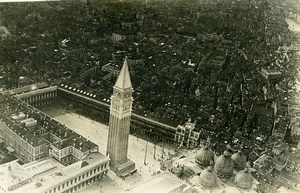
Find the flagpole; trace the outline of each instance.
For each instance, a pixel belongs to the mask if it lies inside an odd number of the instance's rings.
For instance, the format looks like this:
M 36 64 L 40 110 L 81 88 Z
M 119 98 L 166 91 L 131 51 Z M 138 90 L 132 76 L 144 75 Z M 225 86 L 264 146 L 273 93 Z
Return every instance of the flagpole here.
M 144 165 L 147 165 L 146 161 L 147 151 L 148 141 L 148 139 L 146 143 L 145 154 L 144 161 Z
M 164 152 L 164 142 L 163 144 L 163 145 L 162 149 L 163 147 L 162 152 L 161 158 L 163 158 Z
M 155 154 L 156 152 L 156 143 L 154 146 L 154 155 L 153 156 L 155 160 L 156 158 Z

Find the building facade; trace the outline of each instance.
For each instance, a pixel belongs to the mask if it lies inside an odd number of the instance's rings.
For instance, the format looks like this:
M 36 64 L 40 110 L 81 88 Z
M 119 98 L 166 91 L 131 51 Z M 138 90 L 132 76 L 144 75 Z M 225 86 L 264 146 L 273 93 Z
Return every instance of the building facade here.
M 196 127 L 196 123 L 192 123 L 190 118 L 184 125 L 178 125 L 177 129 L 176 127 L 176 132 L 174 141 L 182 146 L 195 147 L 199 145 L 200 135 L 200 130 L 197 130 Z
M 0 183 L 0 193 L 8 193 L 6 192 L 15 193 L 23 192 L 40 193 L 72 193 L 81 190 L 102 179 L 109 169 L 109 159 L 105 156 L 98 152 L 90 153 L 84 158 L 81 161 L 65 166 L 56 160 L 48 157 L 37 161 L 21 165 L 16 161 L 9 162 L 0 166 L 0 171 L 3 175 L 0 176 L 0 181 L 5 183 Z
M 55 121 L 50 117 L 19 99 L 9 96 L 2 96 L 0 98 L 0 133 L 6 146 L 11 152 L 15 152 L 16 156 L 24 163 L 32 162 L 45 157 L 50 156 L 61 162 L 64 165 L 74 163 L 82 159 L 90 152 L 98 152 L 98 146 L 94 143 L 88 140 L 59 123 Z
M 50 86 L 52 87 L 42 88 L 44 89 L 34 90 L 33 91 L 26 93 L 22 93 L 14 96 L 30 104 L 35 107 L 37 107 L 50 104 L 55 102 L 57 98 L 57 86 Z
M 131 173 L 136 171 L 134 162 L 133 162 L 127 158 L 129 133 L 131 117 L 132 105 L 132 88 L 128 66 L 126 57 L 124 63 L 113 89 L 113 94 L 111 97 L 111 103 L 109 125 L 108 141 L 107 150 L 107 155 L 111 158 L 110 165 L 111 169 L 115 171 L 117 175 L 124 176 L 128 175 Z
M 127 39 L 127 36 L 119 33 L 112 33 L 112 34 L 111 38 L 113 42 L 119 42 L 124 40 Z
M 73 104 L 71 105 L 79 111 L 79 112 L 86 113 L 96 118 L 101 122 L 107 125 L 109 121 L 110 109 L 110 105 L 106 103 L 101 101 L 99 98 L 89 97 L 83 93 L 75 91 L 74 90 L 59 86 L 58 89 L 58 100 L 60 100 L 64 103 Z M 149 138 L 153 138 L 171 143 L 174 143 L 174 140 L 176 131 L 176 127 L 159 122 L 147 117 L 132 113 L 131 118 L 131 124 L 130 133 L 138 133 L 143 135 L 147 135 Z
M 10 95 L 22 100 L 26 102 L 35 107 L 39 107 L 45 105 L 47 105 L 53 103 L 57 101 L 57 86 L 50 86 L 46 83 L 42 82 L 41 83 L 37 83 L 32 85 L 29 85 L 12 89 L 7 91 L 2 92 L 2 94 L 6 95 Z
M 109 158 L 98 152 L 98 145 L 92 142 L 61 124 L 32 106 L 18 98 L 7 93 L 0 95 L 0 137 L 8 150 L 20 159 L 0 166 L 0 182 L 0 193 L 8 192 L 59 193 L 71 193 L 82 189 L 99 180 L 106 174 L 109 167 Z

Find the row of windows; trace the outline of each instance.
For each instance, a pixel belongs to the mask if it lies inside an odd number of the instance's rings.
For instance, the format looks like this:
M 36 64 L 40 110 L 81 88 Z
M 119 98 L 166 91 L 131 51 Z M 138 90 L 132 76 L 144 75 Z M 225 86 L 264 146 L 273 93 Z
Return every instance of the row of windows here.
M 197 138 L 199 137 L 199 133 L 195 132 L 189 132 L 189 136 Z M 178 136 L 183 135 L 188 132 L 178 132 L 177 130 L 176 135 Z
M 185 137 L 180 135 L 176 135 L 175 137 L 175 141 L 177 137 L 177 141 L 185 140 L 185 139 L 189 140 L 194 141 L 198 139 L 198 136 L 193 138 L 190 138 L 194 136 L 191 136 L 187 137 L 189 138 L 185 138 Z
M 70 180 L 54 188 L 52 192 L 52 190 L 49 190 L 49 193 L 56 193 L 56 192 L 68 187 L 70 184 L 70 186 L 85 179 L 86 178 L 87 178 L 93 174 L 95 174 L 95 173 L 100 171 L 101 168 L 101 171 L 106 168 L 107 168 L 107 163 L 103 164 L 105 165 L 98 166 L 98 167 L 86 172 L 87 173 L 85 173 Z
M 50 93 L 44 93 L 46 94 L 32 96 L 28 98 L 22 99 L 26 102 L 34 102 L 34 101 L 50 97 L 55 96 L 56 96 L 56 92 L 52 92 Z
M 71 193 L 81 189 L 87 186 L 91 183 L 95 182 L 96 180 L 101 178 L 102 175 L 100 174 L 96 176 L 94 176 L 94 177 L 80 183 L 76 185 L 71 188 L 64 191 L 62 192 L 65 193 Z
M 32 106 L 37 107 L 49 104 L 53 103 L 55 100 L 51 99 L 50 100 L 46 100 L 35 103 L 32 103 Z
M 35 156 L 32 156 L 32 151 L 33 153 L 34 148 L 33 148 L 26 143 L 24 141 L 19 135 L 16 141 L 15 139 L 14 139 L 8 135 L 7 136 L 3 135 L 4 139 L 4 141 L 7 145 L 13 147 L 15 151 L 18 155 L 19 154 L 23 155 L 22 160 L 22 161 L 26 162 L 30 161 L 34 161 Z M 26 156 L 26 157 L 24 156 L 25 154 Z

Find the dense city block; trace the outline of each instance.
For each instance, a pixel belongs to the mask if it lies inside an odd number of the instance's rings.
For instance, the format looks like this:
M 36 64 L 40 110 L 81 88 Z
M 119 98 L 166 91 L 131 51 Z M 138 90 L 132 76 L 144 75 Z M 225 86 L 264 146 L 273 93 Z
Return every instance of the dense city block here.
M 300 63 L 300 2 L 296 0 L 111 0 L 62 0 L 54 1 L 0 3 L 0 130 L 0 142 L 7 148 L 0 149 L 1 163 L 6 163 L 18 157 L 18 162 L 13 162 L 14 166 L 30 171 L 29 162 L 43 159 L 51 165 L 58 164 L 57 168 L 86 161 L 86 155 L 99 156 L 103 161 L 90 160 L 91 164 L 105 164 L 104 169 L 97 173 L 92 181 L 102 179 L 109 157 L 111 169 L 121 168 L 122 164 L 130 163 L 132 172 L 122 172 L 122 178 L 142 170 L 134 159 L 127 157 L 129 128 L 131 134 L 146 141 L 144 163 L 145 167 L 148 141 L 154 144 L 154 158 L 156 162 L 156 144 L 170 144 L 175 150 L 166 154 L 162 145 L 160 168 L 171 173 L 157 174 L 166 184 L 173 180 L 179 187 L 164 192 L 205 192 L 209 190 L 231 192 L 229 186 L 241 191 L 272 192 L 300 192 L 300 127 L 299 123 Z M 52 119 L 47 113 L 53 104 L 109 126 L 109 133 L 113 130 L 119 137 L 115 138 L 108 134 L 109 151 L 99 153 L 98 145 Z M 139 186 L 134 188 L 132 192 L 148 192 Z M 64 148 L 73 148 L 72 152 L 63 152 Z M 123 160 L 121 164 L 113 159 Z M 7 164 L 2 168 L 13 167 Z

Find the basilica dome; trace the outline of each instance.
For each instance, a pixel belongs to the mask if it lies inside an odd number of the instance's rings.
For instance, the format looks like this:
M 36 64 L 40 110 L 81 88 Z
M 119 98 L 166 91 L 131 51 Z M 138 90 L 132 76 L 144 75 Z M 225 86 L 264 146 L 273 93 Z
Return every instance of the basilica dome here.
M 227 177 L 231 176 L 233 172 L 234 164 L 233 159 L 232 161 L 230 152 L 226 151 L 222 155 L 217 158 L 214 169 L 218 176 L 223 177 Z
M 249 170 L 248 169 L 247 167 L 246 169 L 241 171 L 236 174 L 234 181 L 237 186 L 241 188 L 247 189 L 252 187 L 253 181 L 253 177 Z
M 238 171 L 245 169 L 247 161 L 246 162 L 246 157 L 241 151 L 237 151 L 239 152 L 233 154 L 231 157 L 232 161 L 233 159 L 234 164 L 234 168 Z
M 208 166 L 214 161 L 214 154 L 212 150 L 207 146 L 203 147 L 202 147 L 197 154 L 195 158 L 197 163 L 201 166 L 207 167 Z
M 215 173 L 213 171 L 211 166 L 209 166 L 209 167 L 201 172 L 199 179 L 199 181 L 202 186 L 209 187 L 214 187 L 216 183 L 217 179 L 217 177 Z

